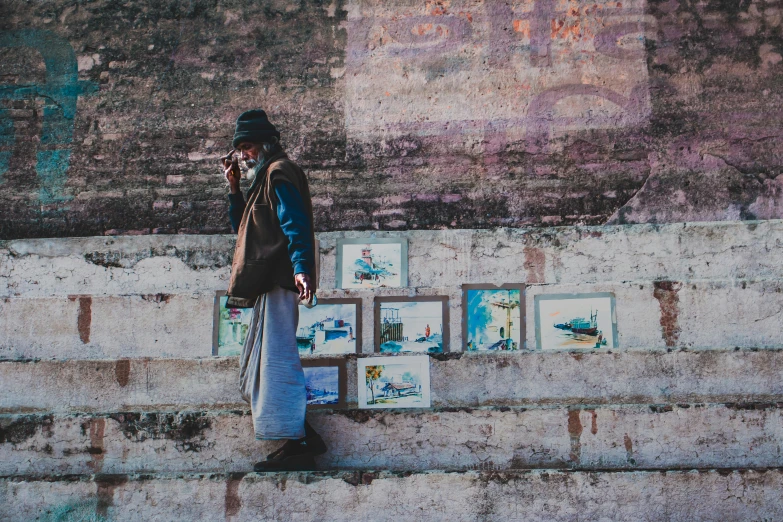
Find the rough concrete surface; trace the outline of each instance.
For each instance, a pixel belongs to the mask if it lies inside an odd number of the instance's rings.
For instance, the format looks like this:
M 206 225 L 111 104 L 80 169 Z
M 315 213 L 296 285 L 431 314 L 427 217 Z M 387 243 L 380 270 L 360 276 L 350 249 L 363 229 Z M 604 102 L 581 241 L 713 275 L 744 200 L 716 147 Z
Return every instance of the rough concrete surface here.
M 377 232 L 372 237 L 407 237 L 409 244 L 409 287 L 440 287 L 470 283 L 586 284 L 607 282 L 760 279 L 783 279 L 783 220 L 747 223 L 686 223 L 666 225 L 635 225 L 592 227 L 560 227 L 544 229 L 450 230 L 437 231 Z M 234 239 L 230 236 L 176 236 L 151 236 L 23 240 L 0 242 L 0 296 L 43 297 L 78 295 L 175 294 L 209 293 L 227 288 Z M 343 237 L 368 237 L 367 233 L 335 232 L 317 234 L 320 245 L 320 289 L 335 288 L 336 240 Z
M 437 407 L 464 408 L 502 406 L 621 404 L 734 403 L 775 403 L 783 396 L 783 350 L 706 351 L 658 351 L 565 353 L 464 354 L 430 359 L 432 403 Z M 215 408 L 242 409 L 246 406 L 239 394 L 239 366 L 237 357 L 196 359 L 142 359 L 0 362 L 0 377 L 5 392 L 0 396 L 0 413 L 41 412 L 64 413 L 125 411 L 172 411 Z M 356 359 L 348 358 L 347 405 L 355 407 L 357 398 Z
M 44 298 L 7 298 L 0 302 L 0 315 L 7 318 L 0 328 L 0 359 L 29 358 L 84 359 L 154 357 L 204 357 L 212 354 L 214 295 L 205 294 L 159 294 L 127 296 L 79 296 Z M 540 285 L 528 287 L 526 298 L 526 335 L 522 349 L 536 350 L 534 295 L 569 293 L 611 292 L 616 298 L 618 348 L 628 350 L 675 348 L 775 348 L 783 345 L 783 331 L 777 327 L 783 316 L 783 280 L 757 281 L 701 281 L 682 284 L 667 292 L 675 299 L 663 297 L 653 281 L 618 284 Z M 327 290 L 320 293 L 322 299 L 332 297 L 358 297 L 362 299 L 362 352 L 374 353 L 374 297 L 384 296 L 444 295 L 449 298 L 449 338 L 443 349 L 454 352 L 463 351 L 462 326 L 462 290 L 458 285 L 444 288 L 392 289 L 348 291 Z
M 745 347 L 776 347 L 781 345 L 780 319 L 783 273 L 780 262 L 783 231 L 780 221 L 751 224 L 720 224 L 599 227 L 580 229 L 414 232 L 409 233 L 410 288 L 352 291 L 335 290 L 335 240 L 354 233 L 321 233 L 321 297 L 355 296 L 363 298 L 363 324 L 373 324 L 372 298 L 376 295 L 449 295 L 451 351 L 461 351 L 461 283 L 527 282 L 527 349 L 535 349 L 533 295 L 548 293 L 611 291 L 617 296 L 619 346 L 623 349 Z M 6 298 L 0 305 L 6 318 L 0 332 L 0 356 L 7 358 L 95 358 L 208 356 L 211 352 L 211 310 L 215 290 L 225 289 L 233 240 L 225 236 L 145 236 L 137 237 L 7 241 L 0 255 L 0 281 Z M 373 328 L 364 328 L 363 352 L 373 352 Z
M 154 519 L 179 520 L 223 520 L 236 521 L 266 519 L 289 521 L 421 520 L 450 522 L 509 521 L 553 522 L 579 520 L 656 520 L 677 522 L 741 520 L 752 521 L 779 520 L 783 515 L 783 506 L 778 499 L 783 480 L 780 470 L 759 471 L 664 472 L 627 472 L 619 473 L 542 471 L 499 473 L 484 472 L 405 474 L 367 472 L 318 474 L 296 473 L 273 475 L 245 474 L 213 475 L 98 475 L 91 477 L 22 481 L 12 478 L 3 478 L 0 487 L 0 515 L 13 521 L 71 515 L 102 516 L 105 520 Z
M 330 450 L 318 460 L 320 469 L 377 469 L 420 471 L 443 469 L 505 470 L 530 468 L 625 469 L 758 468 L 783 467 L 780 439 L 783 428 L 783 403 L 760 405 L 681 405 L 566 407 L 486 410 L 454 409 L 427 411 L 341 411 L 312 413 L 309 420 L 324 437 Z M 253 442 L 252 422 L 247 412 L 201 412 L 161 413 L 124 412 L 107 415 L 0 415 L 0 475 L 28 475 L 159 472 L 245 472 L 279 446 L 277 441 Z

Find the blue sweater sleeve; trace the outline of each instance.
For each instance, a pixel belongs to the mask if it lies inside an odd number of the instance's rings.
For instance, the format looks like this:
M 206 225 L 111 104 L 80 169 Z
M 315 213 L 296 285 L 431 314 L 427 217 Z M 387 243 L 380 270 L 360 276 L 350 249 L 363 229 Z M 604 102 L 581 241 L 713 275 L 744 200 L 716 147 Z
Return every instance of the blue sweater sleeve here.
M 245 210 L 246 204 L 244 197 L 241 191 L 235 194 L 229 194 L 229 208 L 228 212 L 231 225 L 234 232 L 237 233 Z
M 277 215 L 282 229 L 289 241 L 289 255 L 293 265 L 295 274 L 302 273 L 312 275 L 312 269 L 315 265 L 315 255 L 312 237 L 310 220 L 305 211 L 304 203 L 300 194 L 292 184 L 286 181 L 274 182 L 274 190 L 278 200 Z

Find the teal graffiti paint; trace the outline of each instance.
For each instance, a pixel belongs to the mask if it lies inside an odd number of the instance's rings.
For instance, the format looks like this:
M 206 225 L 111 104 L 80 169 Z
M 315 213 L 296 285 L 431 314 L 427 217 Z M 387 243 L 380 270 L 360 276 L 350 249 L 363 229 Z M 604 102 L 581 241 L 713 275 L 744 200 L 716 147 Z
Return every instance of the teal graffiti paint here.
M 78 69 L 75 54 L 69 42 L 49 31 L 26 29 L 22 30 L 0 32 L 0 48 L 31 48 L 37 50 L 44 60 L 46 71 L 46 79 L 44 84 L 0 85 L 0 99 L 44 99 L 41 138 L 37 156 L 36 170 L 40 186 L 39 197 L 41 203 L 46 204 L 71 199 L 63 193 L 69 164 L 78 96 L 95 92 L 98 87 L 94 82 L 78 80 Z M 14 131 L 13 124 L 6 111 L 0 110 L 0 183 L 8 168 L 14 142 Z
M 3 174 L 8 170 L 14 142 L 14 128 L 13 121 L 7 116 L 7 111 L 0 108 L 0 185 L 3 181 Z

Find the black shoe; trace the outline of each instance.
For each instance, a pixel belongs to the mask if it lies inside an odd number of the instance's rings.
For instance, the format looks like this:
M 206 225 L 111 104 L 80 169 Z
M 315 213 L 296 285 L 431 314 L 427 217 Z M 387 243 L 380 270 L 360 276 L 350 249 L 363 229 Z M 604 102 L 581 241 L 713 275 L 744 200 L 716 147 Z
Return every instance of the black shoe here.
M 305 432 L 305 437 L 300 440 L 300 445 L 308 447 L 308 452 L 315 456 L 321 455 L 327 452 L 327 447 L 321 436 L 317 433 L 306 420 L 304 424 Z
M 286 441 L 279 449 L 267 456 L 267 460 L 254 464 L 254 471 L 310 471 L 316 469 L 314 457 L 323 454 L 327 451 L 327 447 L 322 438 L 306 422 L 306 437 L 299 439 Z
M 298 455 L 293 455 L 275 459 L 270 459 L 256 463 L 253 468 L 255 472 L 295 471 L 316 471 L 316 466 L 313 456 L 308 454 L 302 454 Z

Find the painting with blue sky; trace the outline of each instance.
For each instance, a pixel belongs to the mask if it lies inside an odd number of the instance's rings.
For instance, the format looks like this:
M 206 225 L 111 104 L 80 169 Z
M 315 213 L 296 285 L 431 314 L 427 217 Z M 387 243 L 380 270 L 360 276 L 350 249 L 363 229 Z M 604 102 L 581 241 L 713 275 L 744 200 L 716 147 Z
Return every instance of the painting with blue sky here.
M 393 356 L 391 357 L 375 357 L 361 358 L 357 360 L 358 380 L 358 400 L 359 408 L 423 408 L 430 407 L 431 402 L 430 391 L 429 356 Z
M 467 323 L 465 344 L 467 351 L 477 351 L 516 350 L 521 348 L 521 326 L 520 322 L 521 291 L 517 289 L 467 289 L 466 294 L 466 303 L 467 307 L 466 318 Z
M 312 366 L 308 367 L 303 367 L 306 385 L 307 405 L 319 405 L 338 404 L 339 400 L 339 368 L 336 366 Z
M 341 287 L 346 289 L 361 288 L 403 287 L 403 281 L 401 276 L 403 268 L 403 246 L 399 243 L 375 243 L 368 241 L 367 243 L 355 244 L 342 244 L 338 253 L 341 258 L 341 270 L 340 279 Z
M 323 300 L 316 306 L 310 309 L 300 304 L 299 311 L 299 321 L 297 331 L 297 343 L 300 355 L 318 355 L 356 353 L 358 332 L 357 325 L 357 304 L 330 304 Z
M 379 329 L 380 333 L 380 353 L 416 352 L 435 353 L 443 353 L 443 332 L 444 322 L 442 301 L 386 301 L 380 303 Z

